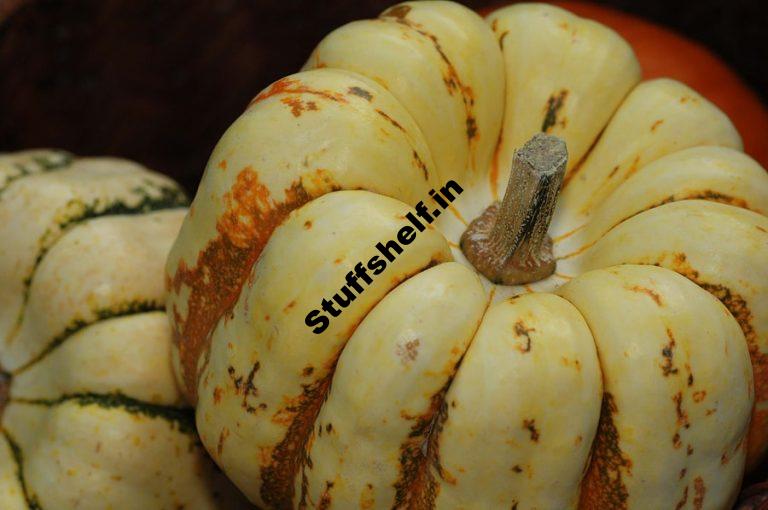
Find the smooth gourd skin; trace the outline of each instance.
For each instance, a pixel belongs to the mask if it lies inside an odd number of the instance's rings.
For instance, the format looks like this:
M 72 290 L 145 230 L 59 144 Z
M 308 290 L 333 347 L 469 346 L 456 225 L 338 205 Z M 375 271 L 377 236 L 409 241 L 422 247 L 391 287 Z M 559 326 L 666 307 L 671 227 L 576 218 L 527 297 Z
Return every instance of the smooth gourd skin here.
M 54 509 L 215 509 L 246 508 L 246 503 L 208 459 L 195 433 L 193 420 L 174 377 L 171 353 L 171 336 L 164 308 L 163 264 L 186 211 L 184 194 L 173 181 L 131 162 L 110 158 L 75 158 L 63 152 L 42 150 L 0 155 L 0 365 L 11 376 L 0 409 L 0 508 L 11 510 Z
M 612 30 L 549 5 L 520 4 L 491 13 L 486 20 L 450 1 L 400 3 L 374 20 L 354 22 L 327 35 L 301 70 L 263 90 L 217 144 L 166 267 L 177 374 L 195 407 L 202 441 L 222 469 L 256 505 L 269 508 L 725 508 L 734 502 L 746 464 L 754 467 L 768 447 L 766 356 L 768 352 L 768 174 L 741 150 L 741 139 L 726 116 L 691 88 L 667 78 L 643 82 L 632 49 Z M 467 224 L 504 193 L 514 149 L 541 130 L 565 139 L 571 158 L 550 232 L 558 262 L 555 275 L 527 286 L 497 287 L 475 273 L 457 246 Z M 367 260 L 376 242 L 393 238 L 413 205 L 451 178 L 465 188 L 462 196 L 318 336 L 303 324 L 306 313 L 338 289 L 357 260 Z

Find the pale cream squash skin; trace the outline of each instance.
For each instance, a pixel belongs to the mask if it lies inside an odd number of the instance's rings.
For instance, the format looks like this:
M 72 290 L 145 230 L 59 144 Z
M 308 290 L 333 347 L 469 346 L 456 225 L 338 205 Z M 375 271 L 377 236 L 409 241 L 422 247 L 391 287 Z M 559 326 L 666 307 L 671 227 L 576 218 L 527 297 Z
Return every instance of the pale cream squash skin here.
M 308 505 L 317 506 L 322 500 L 365 501 L 380 504 L 400 500 L 404 504 L 412 482 L 399 469 L 401 456 L 405 456 L 414 468 L 418 470 L 423 442 L 426 438 L 431 420 L 440 412 L 440 397 L 454 375 L 459 361 L 473 337 L 486 308 L 487 300 L 478 276 L 464 266 L 450 261 L 427 270 L 406 281 L 391 292 L 366 316 L 349 341 L 338 362 L 331 391 L 317 419 L 309 442 L 308 457 L 323 461 L 310 469 L 305 469 L 296 483 L 296 494 L 302 494 Z
M 484 23 L 472 12 L 451 2 L 409 2 L 386 10 L 378 20 L 354 22 L 329 34 L 309 57 L 304 71 L 279 81 L 261 92 L 214 149 L 199 191 L 167 262 L 168 311 L 176 340 L 175 362 L 188 399 L 197 402 L 197 423 L 206 448 L 229 477 L 260 507 L 283 508 L 725 508 L 736 496 L 748 454 L 753 466 L 768 445 L 765 377 L 768 233 L 768 174 L 741 151 L 740 137 L 723 113 L 684 84 L 664 79 L 643 82 L 632 50 L 611 30 L 548 5 L 522 4 L 496 11 Z M 551 229 L 558 269 L 551 277 L 523 286 L 499 286 L 475 277 L 458 244 L 467 224 L 503 193 L 514 150 L 541 129 L 564 138 L 570 153 L 568 171 Z M 307 313 L 337 292 L 355 263 L 376 254 L 374 243 L 394 239 L 412 205 L 423 199 L 431 211 L 436 206 L 426 193 L 453 178 L 465 192 L 318 336 L 303 323 Z
M 295 423 L 309 432 L 312 426 L 311 407 L 317 404 L 317 395 L 328 386 L 337 357 L 357 325 L 382 297 L 404 280 L 431 265 L 450 260 L 450 249 L 444 238 L 433 228 L 422 233 L 394 263 L 321 334 L 316 334 L 303 323 L 307 311 L 319 306 L 323 297 L 331 298 L 336 282 L 342 281 L 350 265 L 360 260 L 366 261 L 376 253 L 375 243 L 408 224 L 403 215 L 411 209 L 400 201 L 364 191 L 344 191 L 325 195 L 294 211 L 274 233 L 232 314 L 233 320 L 221 322 L 214 332 L 210 360 L 202 371 L 197 410 L 201 439 L 218 462 L 239 467 L 228 475 L 240 486 L 255 488 L 253 476 L 264 479 L 275 499 L 269 502 L 278 506 L 293 489 L 293 481 L 282 474 L 286 467 L 270 461 L 276 451 L 300 453 L 301 445 L 283 441 L 287 436 L 292 442 L 298 434 L 289 434 L 288 429 Z M 302 253 L 301 257 L 286 260 L 286 253 Z M 303 246 L 314 246 L 310 252 Z M 239 416 L 233 423 L 230 416 Z
M 201 447 L 174 375 L 171 360 L 171 334 L 165 313 L 162 266 L 186 211 L 184 193 L 170 180 L 129 161 L 106 158 L 75 159 L 65 153 L 44 150 L 5 155 L 0 159 L 0 214 L 4 221 L 0 229 L 2 297 L 6 313 L 0 340 L 0 365 L 11 377 L 0 411 L 0 504 L 3 509 L 86 509 L 245 508 L 247 504 L 215 468 Z
M 621 491 L 627 492 L 629 508 L 670 508 L 680 502 L 695 508 L 731 508 L 737 495 L 746 452 L 746 429 L 753 400 L 753 384 L 747 347 L 738 323 L 718 300 L 683 277 L 667 270 L 646 266 L 620 265 L 604 270 L 588 272 L 559 289 L 558 293 L 573 303 L 588 322 L 600 358 L 604 388 L 603 415 L 582 497 L 592 507 L 606 499 L 592 498 L 596 487 L 618 501 Z M 606 487 L 601 470 L 611 464 L 612 483 Z
M 541 130 L 558 136 L 566 141 L 569 153 L 568 169 L 572 169 L 581 161 L 595 139 L 626 95 L 640 80 L 640 68 L 628 43 L 612 30 L 595 22 L 543 4 L 527 4 L 523 3 L 500 9 L 492 13 L 487 20 L 501 46 L 505 63 L 506 97 L 515 99 L 505 103 L 503 133 L 492 172 L 496 173 L 494 188 L 504 194 L 514 151 Z
M 490 163 L 503 113 L 499 107 L 504 101 L 503 63 L 493 35 L 477 14 L 453 2 L 407 2 L 384 12 L 379 19 L 353 22 L 332 32 L 318 46 L 304 66 L 305 70 L 323 67 L 346 69 L 375 80 L 389 90 L 407 110 L 416 122 L 432 152 L 437 171 L 435 183 L 441 185 L 449 179 L 476 180 L 483 176 Z
M 183 205 L 184 197 L 168 178 L 148 172 L 136 163 L 111 158 L 84 158 L 74 161 L 65 168 L 54 171 L 40 172 L 10 181 L 2 191 L 0 206 L 0 236 L 4 241 L 0 251 L 0 278 L 4 283 L 0 291 L 0 337 L 4 338 L 2 355 L 9 368 L 16 364 L 17 354 L 5 350 L 14 350 L 14 344 L 29 347 L 28 340 L 22 338 L 15 343 L 16 336 L 25 336 L 24 327 L 19 321 L 24 307 L 29 306 L 30 278 L 38 268 L 42 255 L 54 245 L 68 225 L 85 217 L 101 214 L 110 207 L 121 207 L 129 209 L 145 207 L 148 211 L 153 204 L 165 201 L 173 205 Z M 18 215 L 19 210 L 27 211 L 25 215 Z
M 568 301 L 552 294 L 538 293 L 501 301 L 489 308 L 446 396 L 447 416 L 438 439 L 438 447 L 443 476 L 432 466 L 433 476 L 440 484 L 435 508 L 510 508 L 515 504 L 538 508 L 573 508 L 578 501 L 582 470 L 586 463 L 599 416 L 602 391 L 601 375 L 594 342 L 584 319 Z

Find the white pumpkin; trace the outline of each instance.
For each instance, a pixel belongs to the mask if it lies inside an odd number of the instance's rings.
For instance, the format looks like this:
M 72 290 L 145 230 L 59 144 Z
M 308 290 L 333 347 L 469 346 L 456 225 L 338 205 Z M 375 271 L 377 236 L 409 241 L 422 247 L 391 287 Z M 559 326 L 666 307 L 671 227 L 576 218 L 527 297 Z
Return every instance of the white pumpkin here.
M 222 137 L 211 156 L 198 193 L 168 258 L 167 273 L 178 373 L 196 410 L 201 439 L 218 464 L 255 504 L 270 508 L 712 508 L 725 508 L 736 499 L 747 456 L 754 466 L 768 447 L 766 358 L 768 337 L 768 174 L 741 151 L 741 137 L 721 110 L 682 83 L 666 79 L 641 82 L 639 66 L 629 45 L 606 27 L 545 4 L 520 4 L 493 12 L 487 20 L 451 1 L 400 3 L 374 20 L 353 22 L 329 34 L 312 53 L 302 72 L 283 78 L 261 92 Z M 380 253 L 375 246 L 411 227 L 412 206 L 423 200 L 429 211 L 442 211 L 428 193 L 452 182 L 464 191 L 363 290 L 344 297 L 339 290 L 358 263 Z M 316 333 L 308 326 L 309 312 L 336 292 L 339 308 Z M 483 231 L 476 217 L 489 218 Z

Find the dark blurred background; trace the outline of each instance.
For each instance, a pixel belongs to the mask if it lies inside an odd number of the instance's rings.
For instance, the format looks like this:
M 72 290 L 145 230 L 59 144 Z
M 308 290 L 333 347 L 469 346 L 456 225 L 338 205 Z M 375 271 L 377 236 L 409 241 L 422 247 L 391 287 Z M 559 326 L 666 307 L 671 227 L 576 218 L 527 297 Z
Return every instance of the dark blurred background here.
M 209 154 L 220 135 L 258 91 L 280 77 L 298 70 L 316 43 L 329 31 L 351 20 L 375 16 L 396 0 L 345 0 L 323 1 L 276 0 L 162 1 L 137 0 L 0 0 L 0 151 L 42 146 L 59 147 L 84 155 L 120 154 L 172 175 L 193 191 Z M 763 99 L 768 102 L 768 47 L 766 3 L 753 0 L 729 0 L 689 2 L 612 0 L 599 3 L 639 15 L 671 28 L 699 42 L 730 64 Z M 499 4 L 498 0 L 464 0 L 465 4 L 476 9 Z

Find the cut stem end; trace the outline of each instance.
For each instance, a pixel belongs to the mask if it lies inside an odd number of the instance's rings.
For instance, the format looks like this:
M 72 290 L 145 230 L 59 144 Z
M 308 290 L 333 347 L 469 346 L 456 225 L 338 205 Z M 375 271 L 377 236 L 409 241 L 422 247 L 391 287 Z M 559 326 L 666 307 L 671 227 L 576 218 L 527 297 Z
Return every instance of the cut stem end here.
M 494 283 L 508 285 L 519 285 L 544 279 L 555 271 L 556 263 L 552 250 L 552 242 L 547 233 L 567 164 L 567 151 L 565 143 L 559 137 L 538 133 L 515 153 L 509 180 L 503 200 L 492 204 L 477 218 L 471 222 L 462 236 L 460 243 L 463 253 L 476 269 Z

